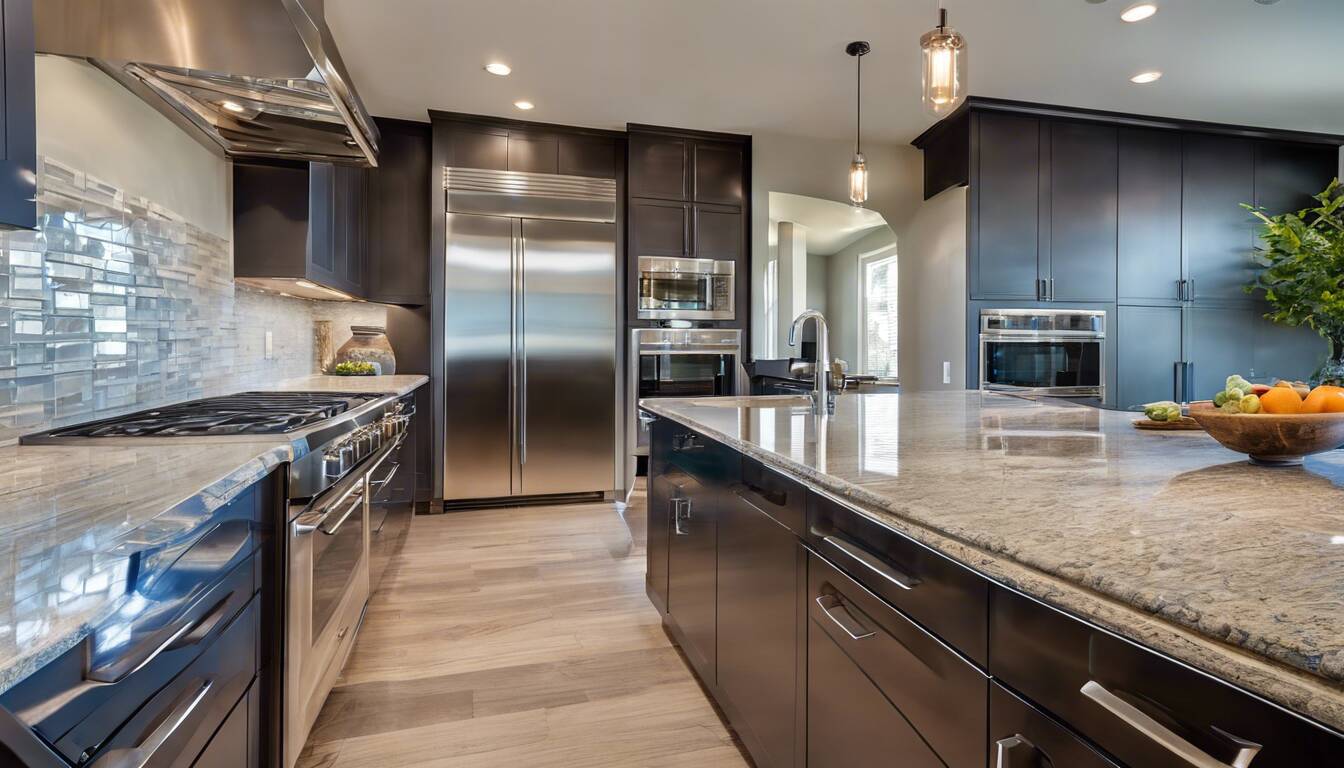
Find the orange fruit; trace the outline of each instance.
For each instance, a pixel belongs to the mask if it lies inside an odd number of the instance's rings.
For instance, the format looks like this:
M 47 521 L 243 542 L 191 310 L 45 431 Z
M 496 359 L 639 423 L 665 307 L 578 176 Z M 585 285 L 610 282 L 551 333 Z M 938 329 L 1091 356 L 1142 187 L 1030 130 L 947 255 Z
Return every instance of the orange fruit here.
M 1302 398 L 1293 388 L 1276 386 L 1260 397 L 1263 412 L 1271 414 L 1292 414 L 1301 413 L 1303 406 Z
M 1327 413 L 1340 413 L 1344 414 L 1344 391 L 1334 393 L 1326 399 L 1324 411 Z
M 1312 389 L 1303 402 L 1302 413 L 1324 413 L 1326 403 L 1331 397 L 1344 393 L 1344 389 L 1338 387 L 1322 385 Z

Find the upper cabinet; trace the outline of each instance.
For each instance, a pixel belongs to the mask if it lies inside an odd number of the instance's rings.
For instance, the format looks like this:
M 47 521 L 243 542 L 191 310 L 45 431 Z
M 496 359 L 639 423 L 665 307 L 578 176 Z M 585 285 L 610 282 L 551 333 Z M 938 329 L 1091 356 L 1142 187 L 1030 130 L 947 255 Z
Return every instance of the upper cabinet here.
M 1243 138 L 1202 134 L 1187 134 L 1183 138 L 1182 245 L 1188 281 L 1185 298 L 1198 301 L 1243 303 L 1250 300 L 1243 287 L 1253 279 L 1256 269 L 1252 256 L 1254 241 L 1253 218 L 1239 205 L 1254 200 L 1255 176 L 1255 142 Z
M 1178 132 L 1124 128 L 1119 131 L 1118 156 L 1118 259 L 1117 290 L 1119 302 L 1178 301 L 1183 295 L 1181 244 L 1182 216 L 1182 138 Z
M 689 160 L 691 141 L 684 137 L 632 132 L 629 141 L 629 153 L 628 166 L 629 180 L 628 193 L 631 197 L 664 199 L 684 201 L 689 198 Z
M 1039 231 L 1039 180 L 1042 164 L 1038 118 L 998 114 L 986 114 L 977 118 L 972 191 L 972 230 L 968 241 L 971 245 L 969 256 L 973 265 L 970 275 L 972 297 L 1035 300 L 1039 291 L 1038 269 Z
M 1049 239 L 1043 246 L 1048 249 L 1049 269 L 1041 275 L 1047 280 L 1048 298 L 1053 301 L 1113 301 L 1116 294 L 1117 249 L 1117 205 L 1118 135 L 1115 126 L 1059 121 L 1050 123 L 1049 195 Z
M 446 145 L 446 164 L 451 167 L 609 178 L 616 178 L 617 140 L 605 133 L 585 133 L 549 128 L 543 125 L 460 117 L 455 119 L 436 115 L 436 119 L 443 119 L 450 125 Z
M 4 71 L 0 78 L 0 145 L 0 229 L 36 228 L 36 125 L 34 36 L 32 0 L 0 0 L 0 21 L 3 25 L 2 35 Z
M 743 203 L 745 181 L 743 144 L 738 143 L 698 141 L 694 144 L 694 156 L 692 184 L 692 198 L 695 202 L 739 206 Z
M 431 131 L 429 123 L 380 119 L 376 120 L 381 137 L 379 167 L 368 169 L 366 299 L 383 303 L 421 306 L 429 303 L 430 267 L 430 211 L 426 196 L 430 183 L 430 157 Z

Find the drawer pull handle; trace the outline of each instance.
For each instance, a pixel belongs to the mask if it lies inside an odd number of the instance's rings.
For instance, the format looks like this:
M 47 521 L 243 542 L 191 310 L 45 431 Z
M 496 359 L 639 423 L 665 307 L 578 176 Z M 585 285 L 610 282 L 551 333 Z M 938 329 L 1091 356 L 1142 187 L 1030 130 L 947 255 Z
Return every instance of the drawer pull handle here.
M 857 641 L 873 637 L 875 632 L 869 629 L 856 619 L 845 604 L 835 596 L 830 594 L 825 594 L 816 598 L 816 603 L 824 614 L 853 640 Z
M 1031 742 L 1019 734 L 999 740 L 996 743 L 996 757 L 995 768 L 1039 768 L 1043 766 L 1049 768 L 1052 764 Z
M 876 556 L 842 538 L 836 536 L 828 535 L 823 538 L 822 542 L 839 551 L 864 566 L 870 571 L 901 589 L 910 590 L 916 587 L 920 583 L 918 579 L 901 572 L 892 567 Z
M 1089 680 L 1080 690 L 1082 694 L 1116 717 L 1189 764 L 1198 768 L 1248 768 L 1260 749 L 1261 745 L 1226 735 L 1233 740 L 1239 751 L 1231 763 L 1224 763 L 1214 758 L 1097 682 Z
M 164 652 L 196 644 L 208 636 L 224 617 L 224 610 L 235 593 L 229 592 L 198 619 L 181 619 L 175 628 L 166 628 L 159 633 L 167 636 L 147 653 L 138 659 L 134 654 L 128 654 L 101 666 L 90 669 L 84 674 L 85 680 L 95 683 L 108 684 L 118 683 L 146 667 Z M 191 614 L 194 605 L 185 612 Z
M 110 751 L 93 764 L 98 768 L 142 768 L 150 762 L 164 745 L 191 716 L 208 694 L 212 687 L 214 681 L 206 680 L 192 695 L 182 698 L 166 718 L 137 747 Z

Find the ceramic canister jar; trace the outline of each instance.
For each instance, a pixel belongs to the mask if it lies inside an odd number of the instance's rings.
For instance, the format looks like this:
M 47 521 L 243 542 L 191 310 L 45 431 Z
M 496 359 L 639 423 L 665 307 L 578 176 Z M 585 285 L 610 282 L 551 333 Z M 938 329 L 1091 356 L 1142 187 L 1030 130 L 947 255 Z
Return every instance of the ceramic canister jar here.
M 376 365 L 381 375 L 391 375 L 395 373 L 396 361 L 392 348 L 385 334 L 385 328 L 376 326 L 351 326 L 352 337 L 339 348 L 335 357 L 335 362 L 368 362 Z

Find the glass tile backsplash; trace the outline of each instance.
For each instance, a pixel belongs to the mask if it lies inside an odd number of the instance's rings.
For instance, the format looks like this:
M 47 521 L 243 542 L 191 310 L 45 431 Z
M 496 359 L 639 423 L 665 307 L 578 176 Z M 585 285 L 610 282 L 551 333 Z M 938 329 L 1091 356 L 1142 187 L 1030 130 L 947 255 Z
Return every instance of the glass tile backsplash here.
M 16 441 L 21 434 L 138 408 L 256 387 L 316 372 L 313 321 L 329 319 L 338 334 L 353 324 L 383 325 L 387 311 L 379 305 L 309 301 L 259 292 L 233 284 L 230 242 L 184 220 L 159 203 L 142 198 L 44 156 L 38 160 L 38 230 L 0 233 L 0 445 Z M 265 333 L 272 333 L 272 355 L 265 354 Z

